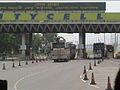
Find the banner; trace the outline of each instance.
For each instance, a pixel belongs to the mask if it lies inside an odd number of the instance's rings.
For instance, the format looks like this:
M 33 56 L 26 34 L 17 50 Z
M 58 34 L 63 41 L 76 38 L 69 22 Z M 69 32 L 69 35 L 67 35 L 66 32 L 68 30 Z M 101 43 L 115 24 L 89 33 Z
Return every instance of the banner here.
M 106 3 L 104 2 L 63 2 L 65 3 L 61 2 L 57 3 L 56 1 L 56 3 L 48 2 L 50 3 L 46 2 L 47 3 L 39 2 L 33 3 L 29 2 L 28 4 L 28 2 L 24 3 L 19 2 L 15 3 L 17 2 L 13 3 L 12 2 L 6 3 L 4 3 L 0 2 L 0 10 L 3 11 L 12 11 L 10 10 L 15 11 L 47 11 L 45 10 L 49 11 L 48 10 L 52 11 L 56 11 L 63 10 L 61 11 L 69 10 L 67 11 L 72 10 L 77 10 L 81 11 L 79 10 L 92 11 L 101 10 L 105 11 L 106 9 Z
M 61 13 L 63 12 L 49 13 L 42 12 L 36 13 L 17 13 L 8 12 L 4 13 L 0 13 L 0 22 L 3 21 L 16 21 L 14 22 L 19 21 L 27 21 L 25 22 L 29 21 L 44 22 L 54 22 L 69 21 L 67 22 L 72 21 L 77 22 L 77 21 L 81 22 L 85 22 L 86 20 L 86 22 L 91 21 L 89 22 L 96 21 L 120 21 L 120 13 Z

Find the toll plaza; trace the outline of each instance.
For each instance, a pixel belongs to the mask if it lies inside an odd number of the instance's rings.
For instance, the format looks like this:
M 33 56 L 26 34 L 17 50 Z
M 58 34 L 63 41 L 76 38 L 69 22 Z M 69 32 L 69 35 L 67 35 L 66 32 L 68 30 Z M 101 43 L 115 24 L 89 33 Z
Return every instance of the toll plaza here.
M 32 45 L 32 33 L 79 33 L 79 57 L 82 58 L 83 58 L 83 52 L 85 52 L 85 34 L 88 33 L 118 33 L 120 32 L 119 28 L 120 30 L 120 13 L 107 13 L 105 12 L 106 8 L 106 3 L 104 2 L 75 2 L 71 4 L 70 2 L 65 3 L 67 2 L 61 3 L 63 2 L 57 3 L 58 2 L 52 3 L 47 3 L 49 2 L 42 3 L 44 2 L 35 3 L 37 2 L 33 3 L 29 2 L 30 3 L 25 3 L 17 2 L 19 3 L 14 2 L 10 3 L 0 3 L 0 32 L 5 33 L 21 33 L 22 35 L 22 40 L 20 48 L 22 51 L 22 55 L 25 55 L 25 51 L 28 47 L 30 52 L 31 51 Z M 29 47 L 25 45 L 26 41 L 25 40 L 27 34 L 29 36 L 28 41 L 29 39 Z
M 25 54 L 25 51 L 28 50 L 33 59 L 32 62 L 29 60 L 25 59 L 22 61 L 21 59 L 17 61 L 1 61 L 0 65 L 2 66 L 2 70 L 0 72 L 0 77 L 9 81 L 9 83 L 7 86 L 7 82 L 3 80 L 3 85 L 1 86 L 7 87 L 8 85 L 10 90 L 27 89 L 27 90 L 34 89 L 42 89 L 46 89 L 46 90 L 50 89 L 54 90 L 59 89 L 73 89 L 83 90 L 81 89 L 87 90 L 89 87 L 89 90 L 103 90 L 101 89 L 109 90 L 113 90 L 111 86 L 111 82 L 112 80 L 112 86 L 114 83 L 114 79 L 117 71 L 119 67 L 119 60 L 114 61 L 113 59 L 107 60 L 100 59 L 98 60 L 80 60 L 80 59 L 85 57 L 86 49 L 85 44 L 86 33 L 119 33 L 120 31 L 120 13 L 106 13 L 106 3 L 104 2 L 76 2 L 72 3 L 68 2 L 57 2 L 53 3 L 43 2 L 34 2 L 36 3 L 29 2 L 25 3 L 19 2 L 10 2 L 6 3 L 2 2 L 0 4 L 0 33 L 20 33 L 21 35 L 21 47 L 20 45 L 21 54 L 24 58 Z M 43 33 L 44 36 L 47 33 L 79 33 L 79 60 L 72 60 L 67 63 L 53 63 L 52 60 L 47 61 L 46 57 L 35 57 L 32 53 L 32 33 Z M 108 46 L 108 48 L 109 52 L 114 51 L 113 50 L 112 46 Z M 89 65 L 89 69 L 87 71 L 86 68 L 87 65 Z M 91 79 L 86 75 L 90 76 L 91 74 Z M 28 46 L 27 47 L 26 42 L 28 42 Z M 98 49 L 94 48 L 97 52 Z M 111 81 L 110 82 L 110 77 L 112 78 Z M 83 67 L 84 65 L 84 69 L 83 71 Z M 108 77 L 107 81 L 106 77 Z M 93 70 L 92 72 L 90 71 Z

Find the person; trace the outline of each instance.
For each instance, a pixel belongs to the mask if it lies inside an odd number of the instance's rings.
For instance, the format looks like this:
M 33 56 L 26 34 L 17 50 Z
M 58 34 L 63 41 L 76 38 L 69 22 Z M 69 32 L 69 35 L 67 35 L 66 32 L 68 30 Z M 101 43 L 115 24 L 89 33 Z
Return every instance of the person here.
M 119 70 L 116 77 L 115 81 L 114 90 L 120 90 L 120 68 Z

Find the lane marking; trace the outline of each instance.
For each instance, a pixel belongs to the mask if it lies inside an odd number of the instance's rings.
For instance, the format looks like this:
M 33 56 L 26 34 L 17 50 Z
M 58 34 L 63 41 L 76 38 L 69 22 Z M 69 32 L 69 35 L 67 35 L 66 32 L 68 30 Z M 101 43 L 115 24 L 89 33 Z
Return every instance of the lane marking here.
M 96 85 L 92 85 L 88 84 L 88 85 L 93 87 L 96 88 L 101 88 Z
M 82 75 L 80 75 L 80 80 L 82 77 Z
M 15 90 L 19 90 L 17 88 L 17 84 L 23 80 L 27 78 L 31 77 L 44 72 L 50 70 L 48 69 L 45 70 L 41 72 L 36 73 L 25 76 L 20 79 L 15 83 L 14 88 Z
M 84 75 L 82 74 L 81 73 L 80 78 L 85 84 L 86 82 L 87 81 L 83 80 L 82 76 Z
M 49 71 L 51 68 L 49 69 L 47 69 L 36 73 L 25 76 L 18 80 L 14 85 L 14 90 L 18 90 L 17 87 L 18 83 L 19 83 L 25 79 L 36 75 L 41 73 Z M 56 67 L 57 68 L 62 66 L 63 65 L 58 66 L 57 64 Z M 54 66 L 53 69 L 55 68 Z
M 84 79 L 80 79 L 85 83 L 88 81 L 82 80 Z
M 14 90 L 18 90 L 17 87 L 18 83 L 19 83 L 25 79 L 36 75 L 41 73 L 49 71 L 51 69 L 47 69 L 36 73 L 25 76 L 18 80 L 14 85 Z M 61 67 L 62 65 L 58 66 L 56 67 Z M 53 68 L 55 68 L 54 66 Z

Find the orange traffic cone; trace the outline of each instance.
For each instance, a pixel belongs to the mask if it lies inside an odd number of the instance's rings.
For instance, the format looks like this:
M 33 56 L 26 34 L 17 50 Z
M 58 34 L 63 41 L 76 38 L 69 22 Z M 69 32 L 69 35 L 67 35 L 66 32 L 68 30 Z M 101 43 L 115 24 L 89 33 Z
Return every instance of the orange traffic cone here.
M 6 70 L 5 64 L 4 62 L 3 67 L 3 68 L 1 69 Z
M 107 89 L 104 90 L 113 90 L 111 86 L 110 79 L 109 75 L 108 78 Z
M 91 82 L 90 84 L 92 85 L 96 85 L 94 77 L 94 73 L 92 73 Z
M 96 60 L 94 60 L 94 66 L 96 66 Z
M 87 76 L 87 72 L 86 74 L 85 72 L 83 80 L 89 80 Z
M 21 66 L 21 61 L 19 59 L 19 65 L 17 66 Z
M 83 74 L 87 73 L 86 72 L 86 66 L 84 64 L 84 70 Z
M 92 67 L 90 62 L 89 65 L 89 70 L 92 70 Z

